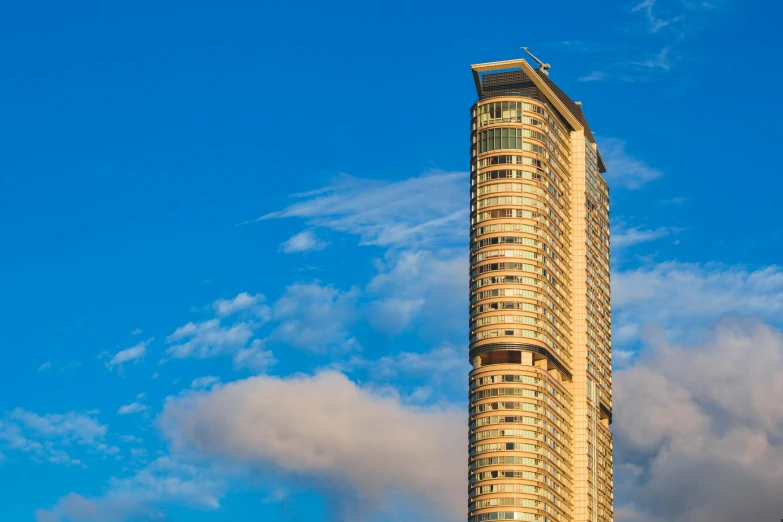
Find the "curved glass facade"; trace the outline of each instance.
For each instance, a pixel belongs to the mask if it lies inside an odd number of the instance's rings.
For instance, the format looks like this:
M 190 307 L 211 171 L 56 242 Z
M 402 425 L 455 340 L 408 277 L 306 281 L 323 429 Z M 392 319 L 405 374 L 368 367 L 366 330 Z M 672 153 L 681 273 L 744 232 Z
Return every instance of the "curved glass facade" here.
M 570 521 L 572 478 L 569 434 L 571 430 L 570 393 L 559 377 L 550 375 L 547 357 L 525 348 L 538 345 L 566 371 L 570 368 L 570 242 L 568 235 L 570 203 L 563 195 L 569 190 L 568 180 L 558 173 L 567 168 L 548 153 L 546 135 L 558 135 L 543 118 L 547 108 L 539 101 L 506 97 L 478 103 L 473 109 L 474 143 L 471 173 L 471 277 L 470 340 L 471 356 L 483 359 L 470 374 L 470 520 L 543 520 Z M 558 137 L 560 149 L 567 149 L 567 143 Z M 480 347 L 496 348 L 478 355 Z M 511 163 L 522 168 L 500 168 Z M 509 157 L 505 150 L 520 151 Z
M 495 73 L 489 80 L 480 77 L 475 69 L 496 64 L 473 66 L 480 100 L 471 108 L 470 280 L 469 355 L 473 368 L 470 374 L 469 421 L 469 521 L 506 520 L 610 522 L 613 518 L 611 415 L 611 343 L 610 339 L 608 189 L 600 174 L 603 163 L 579 108 L 547 79 L 531 81 L 531 70 Z M 491 95 L 486 90 L 497 87 L 499 95 Z

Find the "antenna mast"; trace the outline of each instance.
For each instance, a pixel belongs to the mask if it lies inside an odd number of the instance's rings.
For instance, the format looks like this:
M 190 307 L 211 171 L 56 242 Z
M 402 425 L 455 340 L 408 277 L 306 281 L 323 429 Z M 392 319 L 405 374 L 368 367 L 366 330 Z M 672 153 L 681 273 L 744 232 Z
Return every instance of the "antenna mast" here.
M 530 46 L 524 46 L 520 47 L 538 64 L 540 69 L 542 73 L 548 76 L 548 71 L 551 67 L 551 64 L 545 63 L 540 60 L 534 55 L 529 51 Z

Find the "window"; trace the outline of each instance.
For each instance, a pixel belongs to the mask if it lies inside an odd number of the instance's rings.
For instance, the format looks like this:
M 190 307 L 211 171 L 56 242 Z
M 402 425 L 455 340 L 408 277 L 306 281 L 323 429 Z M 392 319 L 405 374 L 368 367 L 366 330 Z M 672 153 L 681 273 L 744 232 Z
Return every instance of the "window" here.
M 496 123 L 521 123 L 522 119 L 522 102 L 508 101 L 502 101 L 500 102 L 489 102 L 478 107 L 478 114 L 479 126 L 483 126 Z
M 522 129 L 508 128 L 499 128 L 479 132 L 479 153 L 483 153 L 488 151 L 500 149 L 522 149 Z

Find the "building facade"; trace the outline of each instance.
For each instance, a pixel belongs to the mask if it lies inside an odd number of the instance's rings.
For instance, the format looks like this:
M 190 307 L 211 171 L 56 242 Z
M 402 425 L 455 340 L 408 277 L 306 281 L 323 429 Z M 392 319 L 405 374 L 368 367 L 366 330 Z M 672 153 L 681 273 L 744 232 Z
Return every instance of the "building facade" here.
M 545 522 L 605 522 L 613 520 L 612 421 L 608 186 L 601 175 L 606 169 L 579 103 L 573 101 L 550 80 L 545 67 L 535 69 L 522 59 L 471 66 L 479 99 L 471 109 L 470 336 L 469 435 L 469 521 L 522 520 Z

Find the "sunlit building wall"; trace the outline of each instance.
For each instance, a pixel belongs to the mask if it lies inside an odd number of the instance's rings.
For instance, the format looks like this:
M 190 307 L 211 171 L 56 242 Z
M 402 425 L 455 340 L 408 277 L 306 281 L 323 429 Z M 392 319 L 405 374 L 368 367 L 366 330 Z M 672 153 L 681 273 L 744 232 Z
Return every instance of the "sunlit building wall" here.
M 611 362 L 609 252 L 609 190 L 602 176 L 606 169 L 579 103 L 574 102 L 553 83 L 544 68 L 533 69 L 524 59 L 472 66 L 479 101 L 471 108 L 470 338 L 469 498 L 468 521 L 515 520 L 574 522 L 613 520 Z

